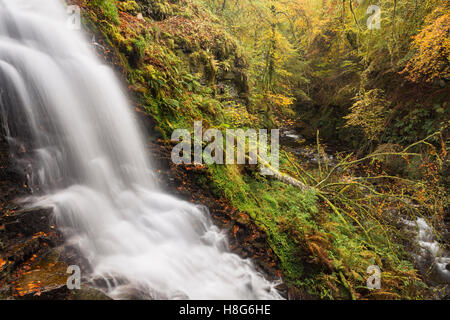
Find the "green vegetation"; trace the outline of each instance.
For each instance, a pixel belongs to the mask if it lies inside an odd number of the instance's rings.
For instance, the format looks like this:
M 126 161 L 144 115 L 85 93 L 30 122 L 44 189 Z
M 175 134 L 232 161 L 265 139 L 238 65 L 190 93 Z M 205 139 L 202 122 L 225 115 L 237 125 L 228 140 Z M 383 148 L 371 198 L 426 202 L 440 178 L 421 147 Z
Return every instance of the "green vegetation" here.
M 118 11 L 115 3 L 114 0 L 95 0 L 91 2 L 94 4 L 92 5 L 94 5 L 101 9 L 101 11 L 105 18 L 106 19 L 116 24 L 119 24 L 120 22 L 118 14 Z
M 413 245 L 398 228 L 400 216 L 409 218 L 425 214 L 436 218 L 443 216 L 442 207 L 445 203 L 445 191 L 442 187 L 424 188 L 428 184 L 388 175 L 381 167 L 391 158 L 397 161 L 398 156 L 413 159 L 420 156 L 405 149 L 397 153 L 381 150 L 362 159 L 356 159 L 350 155 L 342 158 L 336 166 L 328 167 L 326 161 L 319 169 L 306 171 L 290 154 L 285 153 L 281 167 L 282 171 L 305 182 L 309 187 L 306 192 L 300 192 L 298 188 L 275 180 L 267 180 L 258 176 L 256 172 L 248 174 L 236 167 L 215 166 L 210 168 L 211 178 L 218 196 L 224 195 L 241 211 L 246 212 L 268 233 L 270 244 L 280 259 L 286 280 L 314 295 L 323 298 L 419 298 L 426 295 L 425 286 L 410 260 L 404 244 Z M 370 292 L 366 288 L 366 268 L 371 265 L 382 266 L 384 281 L 383 290 Z M 351 174 L 363 169 L 367 176 L 356 178 Z M 418 207 L 410 206 L 410 198 L 418 203 Z
M 101 34 L 113 51 L 141 110 L 153 116 L 162 139 L 168 140 L 175 128 L 192 128 L 193 120 L 202 120 L 204 128 L 246 128 L 299 127 L 320 156 L 318 166 L 308 166 L 286 148 L 281 152 L 280 171 L 297 179 L 307 186 L 305 191 L 269 177 L 261 177 L 256 169 L 248 166 L 209 166 L 204 188 L 212 188 L 217 197 L 226 197 L 234 207 L 248 214 L 267 233 L 270 245 L 280 260 L 280 268 L 287 283 L 316 297 L 333 299 L 398 298 L 407 299 L 430 298 L 432 292 L 412 263 L 411 252 L 415 247 L 412 239 L 401 230 L 400 218 L 424 217 L 440 231 L 448 206 L 448 150 L 449 22 L 450 16 L 448 2 L 439 0 L 414 1 L 400 0 L 357 1 L 305 0 L 279 1 L 148 0 L 134 1 L 92 0 L 84 4 L 85 23 L 89 29 Z M 381 290 L 371 291 L 366 288 L 367 266 L 380 265 L 383 281 Z M 337 154 L 337 165 L 331 165 L 324 155 L 323 141 L 351 146 L 349 152 Z M 368 7 L 373 3 L 381 8 L 381 28 L 369 30 L 366 25 Z

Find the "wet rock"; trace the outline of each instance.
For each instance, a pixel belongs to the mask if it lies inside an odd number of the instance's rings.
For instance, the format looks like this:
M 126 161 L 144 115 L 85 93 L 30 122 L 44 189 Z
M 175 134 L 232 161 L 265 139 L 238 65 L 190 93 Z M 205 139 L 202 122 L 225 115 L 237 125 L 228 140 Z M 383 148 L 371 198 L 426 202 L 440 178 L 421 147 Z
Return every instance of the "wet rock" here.
M 104 293 L 104 292 L 86 285 L 81 287 L 81 289 L 76 289 L 71 291 L 68 297 L 69 300 L 111 300 L 113 299 Z
M 43 245 L 44 241 L 40 238 L 33 238 L 29 239 L 25 239 L 22 241 L 18 240 L 12 244 L 8 246 L 2 255 L 5 259 L 9 261 L 9 269 L 17 267 L 21 264 L 27 261 L 32 255 L 37 253 L 41 253 L 48 250 L 48 246 Z
M 134 286 L 130 285 L 126 285 L 128 286 L 122 286 L 116 290 L 115 295 L 119 298 L 117 299 L 134 300 L 151 300 L 152 296 L 148 294 L 148 290 Z M 163 297 L 164 300 L 167 297 Z
M 251 221 L 250 217 L 246 214 L 241 213 L 237 215 L 236 222 L 243 226 L 249 226 L 251 222 Z
M 70 274 L 67 273 L 68 264 L 62 260 L 63 247 L 58 247 L 51 250 L 41 258 L 37 258 L 35 262 L 29 264 L 24 268 L 19 268 L 16 272 L 17 277 L 12 281 L 13 285 L 10 290 L 16 299 L 31 300 L 108 300 L 112 299 L 102 291 L 92 287 L 82 281 L 82 285 L 80 289 L 69 289 L 67 286 L 67 281 Z
M 40 256 L 36 254 L 17 267 L 14 274 L 14 278 L 11 279 L 12 287 L 12 292 L 15 297 L 19 299 L 63 299 L 66 294 L 68 294 L 67 288 L 65 288 L 68 276 L 67 271 L 67 264 L 59 259 L 62 248 L 56 248 L 54 249 L 49 249 L 45 255 L 39 252 Z
M 287 299 L 288 297 L 288 287 L 285 283 L 281 283 L 276 286 L 275 287 L 276 290 L 281 294 L 283 298 Z
M 60 285 L 60 286 L 51 287 L 47 288 L 42 291 L 38 293 L 35 292 L 23 295 L 23 296 L 19 298 L 22 300 L 65 300 L 69 294 L 70 290 L 64 285 Z
M 89 280 L 88 284 L 89 286 L 98 288 L 102 290 L 107 291 L 111 288 L 117 287 L 119 286 L 123 286 L 129 283 L 125 278 L 118 276 L 113 276 L 103 277 L 99 276 Z
M 20 234 L 25 237 L 34 235 L 35 233 L 45 231 L 50 231 L 51 227 L 52 209 L 50 208 L 39 208 L 35 209 L 25 209 L 18 211 L 14 212 L 13 214 L 3 218 L 2 221 L 4 228 L 5 233 L 10 236 L 14 236 Z

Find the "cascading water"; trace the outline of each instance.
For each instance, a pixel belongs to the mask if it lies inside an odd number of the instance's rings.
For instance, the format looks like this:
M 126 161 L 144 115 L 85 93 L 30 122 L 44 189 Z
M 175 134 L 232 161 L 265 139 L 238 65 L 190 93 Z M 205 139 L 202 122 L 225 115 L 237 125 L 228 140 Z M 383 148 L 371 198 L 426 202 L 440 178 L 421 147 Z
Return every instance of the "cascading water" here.
M 0 110 L 2 129 L 13 147 L 20 152 L 24 147 L 24 141 L 31 140 L 33 159 L 21 159 L 28 167 L 30 184 L 39 186 L 32 204 L 36 206 L 52 206 L 59 226 L 69 242 L 77 245 L 92 267 L 93 275 L 125 280 L 126 286 L 138 288 L 148 298 L 237 299 L 269 299 L 280 298 L 273 285 L 255 271 L 251 263 L 227 251 L 226 239 L 211 222 L 205 209 L 177 199 L 160 191 L 154 181 L 142 138 L 130 111 L 130 106 L 112 71 L 98 62 L 91 48 L 81 35 L 66 28 L 65 6 L 58 0 L 0 0 Z M 109 295 L 118 298 L 127 298 L 125 286 L 110 287 Z
M 433 229 L 424 218 L 420 217 L 413 221 L 405 219 L 401 220 L 407 228 L 413 231 L 416 235 L 416 239 L 419 249 L 418 253 L 413 255 L 420 270 L 428 274 L 428 279 L 436 283 L 445 283 L 450 284 L 450 257 L 437 240 Z

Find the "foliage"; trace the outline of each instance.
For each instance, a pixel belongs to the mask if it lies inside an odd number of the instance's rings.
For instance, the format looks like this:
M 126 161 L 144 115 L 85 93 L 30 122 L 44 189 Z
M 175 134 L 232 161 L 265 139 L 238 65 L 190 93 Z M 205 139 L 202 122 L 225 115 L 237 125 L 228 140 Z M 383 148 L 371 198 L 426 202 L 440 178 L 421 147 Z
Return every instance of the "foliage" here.
M 450 12 L 446 11 L 443 7 L 439 7 L 427 17 L 429 25 L 422 30 L 419 34 L 414 37 L 413 48 L 418 51 L 408 63 L 405 69 L 409 74 L 408 78 L 415 82 L 431 82 L 435 79 L 450 79 Z
M 350 114 L 344 117 L 347 121 L 347 125 L 354 126 L 360 126 L 369 140 L 378 140 L 385 128 L 385 125 L 388 115 L 389 102 L 384 98 L 382 90 L 378 89 L 374 89 L 363 93 L 356 98 L 357 100 L 350 109 Z
M 244 174 L 244 166 L 213 166 L 209 168 L 214 189 L 218 197 L 226 196 L 238 210 L 248 213 L 267 233 L 271 246 L 280 259 L 283 273 L 289 284 L 298 286 L 310 294 L 322 298 L 343 298 L 347 299 L 378 298 L 420 298 L 427 294 L 427 287 L 414 267 L 404 246 L 416 246 L 400 229 L 402 215 L 412 219 L 417 215 L 443 220 L 444 210 L 448 200 L 443 190 L 436 185 L 438 170 L 428 171 L 428 179 L 423 175 L 416 181 L 389 174 L 385 165 L 388 158 L 413 159 L 421 155 L 409 151 L 421 144 L 427 147 L 427 142 L 441 133 L 436 133 L 425 140 L 398 151 L 382 150 L 357 160 L 352 154 L 341 156 L 339 162 L 332 167 L 323 156 L 321 165 L 315 170 L 308 169 L 291 154 L 284 152 L 281 161 L 282 170 L 310 186 L 309 191 L 303 192 L 291 185 L 287 185 L 279 181 L 262 178 L 252 174 Z M 383 280 L 381 291 L 368 291 L 365 285 L 367 267 L 374 264 L 381 267 Z M 439 166 L 439 159 L 446 150 L 439 151 L 432 147 L 429 151 L 436 156 L 426 160 Z M 322 147 L 318 144 L 319 152 L 323 153 Z M 363 172 L 363 176 L 357 176 L 357 172 Z

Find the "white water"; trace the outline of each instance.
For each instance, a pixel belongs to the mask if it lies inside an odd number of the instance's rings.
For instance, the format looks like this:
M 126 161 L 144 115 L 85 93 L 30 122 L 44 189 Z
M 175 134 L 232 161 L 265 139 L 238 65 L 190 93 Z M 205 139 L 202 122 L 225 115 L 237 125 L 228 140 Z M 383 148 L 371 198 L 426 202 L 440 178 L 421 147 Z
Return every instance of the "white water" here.
M 447 265 L 450 264 L 450 256 L 445 251 L 436 239 L 435 234 L 431 226 L 426 221 L 424 218 L 417 218 L 415 222 L 409 220 L 403 219 L 403 223 L 408 227 L 413 228 L 413 230 L 416 234 L 416 240 L 419 247 L 419 251 L 418 254 L 414 255 L 419 268 L 430 274 L 431 279 L 439 283 L 450 283 L 450 270 L 447 269 Z
M 147 152 L 126 98 L 112 71 L 97 61 L 91 47 L 81 34 L 66 29 L 66 15 L 64 5 L 59 0 L 0 0 L 0 112 L 3 129 L 17 150 L 24 149 L 23 143 L 33 137 L 32 149 L 35 156 L 32 160 L 17 156 L 28 168 L 30 184 L 39 186 L 33 205 L 54 207 L 57 222 L 71 244 L 77 244 L 93 268 L 92 277 L 119 278 L 124 285 L 111 286 L 108 293 L 114 298 L 128 298 L 130 290 L 138 289 L 144 298 L 239 299 L 271 299 L 280 298 L 273 286 L 254 270 L 252 263 L 228 252 L 225 237 L 211 222 L 206 209 L 179 200 L 160 191 L 155 183 Z

